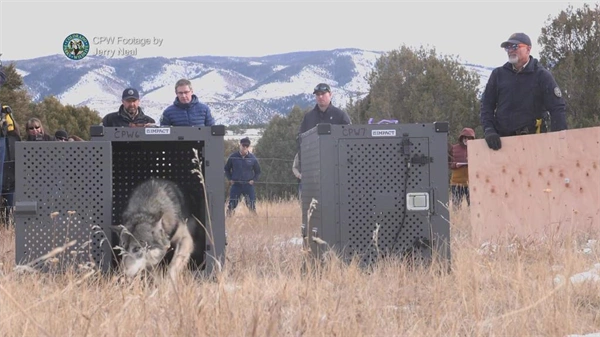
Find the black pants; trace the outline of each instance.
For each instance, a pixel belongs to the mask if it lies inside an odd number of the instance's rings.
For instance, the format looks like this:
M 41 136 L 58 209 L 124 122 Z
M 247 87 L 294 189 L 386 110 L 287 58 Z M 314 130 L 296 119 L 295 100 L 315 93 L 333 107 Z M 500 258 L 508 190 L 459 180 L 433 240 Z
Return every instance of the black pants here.
M 469 188 L 468 186 L 456 185 L 452 185 L 451 187 L 452 199 L 453 204 L 455 208 L 460 208 L 462 203 L 463 198 L 467 198 L 466 199 L 468 206 L 470 206 L 470 201 Z

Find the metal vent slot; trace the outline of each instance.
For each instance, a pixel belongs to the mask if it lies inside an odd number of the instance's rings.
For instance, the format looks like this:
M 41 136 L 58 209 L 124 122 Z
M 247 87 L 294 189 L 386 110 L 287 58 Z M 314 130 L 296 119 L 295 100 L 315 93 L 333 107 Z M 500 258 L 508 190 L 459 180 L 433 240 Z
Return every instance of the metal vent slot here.
M 402 154 L 402 145 L 399 139 L 345 139 L 340 142 L 340 184 L 342 188 L 340 192 L 340 215 L 343 241 L 347 243 L 344 251 L 348 259 L 355 255 L 360 256 L 362 262 L 368 264 L 385 255 L 392 254 L 404 254 L 412 250 L 415 243 L 429 236 L 427 229 L 423 224 L 423 215 L 405 211 L 406 199 L 406 192 L 416 190 L 429 180 L 428 172 L 422 168 L 406 167 L 413 155 L 429 154 L 427 138 L 410 138 L 411 153 L 407 155 Z

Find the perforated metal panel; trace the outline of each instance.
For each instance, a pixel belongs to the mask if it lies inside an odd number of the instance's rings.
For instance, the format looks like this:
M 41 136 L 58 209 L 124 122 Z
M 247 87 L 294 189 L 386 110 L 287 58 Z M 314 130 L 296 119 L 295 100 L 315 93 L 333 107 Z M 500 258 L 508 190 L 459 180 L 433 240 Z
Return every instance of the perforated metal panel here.
M 190 202 L 193 214 L 205 224 L 206 212 L 203 187 L 198 177 L 193 175 L 191 171 L 198 167 L 193 162 L 194 154 L 193 149 L 197 149 L 201 162 L 206 162 L 203 156 L 204 142 L 194 141 L 182 141 L 180 142 L 113 142 L 113 206 L 112 213 L 113 225 L 120 225 L 121 215 L 127 205 L 128 198 L 134 188 L 141 183 L 153 177 L 167 179 L 175 182 L 179 185 Z M 190 228 L 195 237 L 195 251 L 191 259 L 197 268 L 204 269 L 204 254 L 206 242 L 205 231 L 197 224 L 190 221 Z M 115 233 L 114 242 L 118 242 L 118 238 Z M 204 166 L 202 172 L 206 171 Z
M 429 181 L 429 171 L 416 167 L 412 170 L 407 167 L 411 156 L 401 154 L 402 146 L 399 138 L 385 139 L 340 139 L 339 144 L 339 178 L 341 190 L 340 197 L 340 220 L 342 228 L 342 241 L 347 242 L 346 255 L 358 254 L 365 257 L 365 262 L 370 263 L 380 254 L 406 252 L 413 248 L 414 243 L 424 239 L 430 241 L 430 235 L 423 214 L 406 212 L 406 191 L 416 191 L 425 181 Z M 424 138 L 408 138 L 412 146 L 412 154 L 429 156 L 428 140 Z
M 200 221 L 201 225 L 189 218 L 188 227 L 194 239 L 194 249 L 190 261 L 190 267 L 194 270 L 209 273 L 216 267 L 225 263 L 225 222 L 224 205 L 225 199 L 223 167 L 224 140 L 225 126 L 213 126 L 211 127 L 192 127 L 146 128 L 92 127 L 91 133 L 94 139 L 110 141 L 112 145 L 112 174 L 113 178 L 112 209 L 111 216 L 113 225 L 120 226 L 121 216 L 132 190 L 140 183 L 153 177 L 167 179 L 175 182 L 182 188 L 194 216 Z M 199 177 L 191 171 L 198 168 L 198 164 L 193 161 L 195 157 L 194 149 L 197 153 L 201 164 L 200 168 L 205 181 L 207 199 Z M 113 244 L 118 244 L 118 238 L 115 232 L 112 238 Z M 172 249 L 165 259 L 167 264 L 172 257 Z
M 441 205 L 447 204 L 447 129 L 438 124 L 382 125 L 353 125 L 349 126 L 323 125 L 303 134 L 301 147 L 303 183 L 303 223 L 307 223 L 307 211 L 312 198 L 317 199 L 319 203 L 311 218 L 304 236 L 315 235 L 328 244 L 316 244 L 312 238 L 307 243 L 314 254 L 319 255 L 325 250 L 333 248 L 348 260 L 356 256 L 365 264 L 371 264 L 379 258 L 390 255 L 407 256 L 418 259 L 430 259 L 434 249 L 449 259 L 449 237 L 448 210 Z M 428 206 L 422 210 L 418 207 L 407 209 L 407 193 L 426 194 Z
M 113 247 L 119 243 L 118 237 L 111 227 L 120 225 L 121 216 L 131 192 L 139 183 L 153 177 L 158 177 L 176 182 L 182 187 L 194 215 L 203 225 L 190 218 L 188 225 L 193 237 L 195 250 L 192 254 L 190 267 L 209 273 L 225 263 L 225 217 L 224 210 L 225 194 L 223 180 L 224 127 L 124 128 L 104 128 L 100 126 L 91 126 L 92 142 L 17 142 L 17 174 L 15 199 L 16 259 L 19 264 L 30 262 L 73 239 L 77 239 L 77 245 L 58 256 L 59 260 L 37 266 L 43 269 L 56 266 L 61 267 L 71 263 L 89 262 L 98 264 L 105 272 L 118 264 L 118 251 L 113 252 Z M 206 188 L 205 192 L 198 176 L 191 171 L 199 166 L 193 162 L 195 149 L 198 153 Z
M 18 264 L 28 263 L 76 239 L 76 244 L 62 253 L 35 265 L 43 269 L 64 268 L 70 265 L 92 263 L 105 270 L 111 266 L 112 252 L 110 242 L 105 233 L 110 233 L 111 185 L 111 155 L 109 143 L 89 142 L 17 142 L 15 210 L 16 236 L 16 260 Z

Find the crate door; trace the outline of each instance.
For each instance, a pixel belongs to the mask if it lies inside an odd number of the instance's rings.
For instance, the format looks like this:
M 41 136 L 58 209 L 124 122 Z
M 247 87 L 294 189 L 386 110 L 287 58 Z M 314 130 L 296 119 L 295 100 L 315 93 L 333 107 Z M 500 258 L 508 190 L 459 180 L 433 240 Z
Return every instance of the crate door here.
M 95 267 L 105 271 L 110 268 L 113 254 L 111 243 L 112 173 L 111 142 L 56 142 L 38 141 L 36 142 L 18 142 L 16 148 L 16 187 L 15 198 L 16 264 L 27 264 L 43 270 L 62 270 L 73 265 L 77 268 Z M 35 262 L 51 251 L 53 256 Z M 56 248 L 66 248 L 61 252 L 57 252 Z

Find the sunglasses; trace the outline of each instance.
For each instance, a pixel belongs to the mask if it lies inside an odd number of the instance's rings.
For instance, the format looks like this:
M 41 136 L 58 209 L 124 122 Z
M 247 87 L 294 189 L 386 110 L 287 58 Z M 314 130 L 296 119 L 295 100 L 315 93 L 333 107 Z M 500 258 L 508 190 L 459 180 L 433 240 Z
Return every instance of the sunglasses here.
M 56 137 L 57 140 L 62 141 L 67 141 L 68 139 L 69 138 L 60 137 Z
M 330 92 L 330 88 L 327 86 L 317 86 L 314 88 L 314 92 Z
M 38 126 L 32 126 L 27 128 L 29 129 L 28 130 L 40 129 L 42 127 Z
M 512 44 L 510 45 L 506 45 L 508 46 L 504 47 L 504 50 L 508 52 L 508 51 L 512 51 L 516 50 L 521 47 L 526 46 L 528 45 L 524 44 Z
M 242 147 L 248 148 L 250 145 L 246 144 L 241 144 Z

